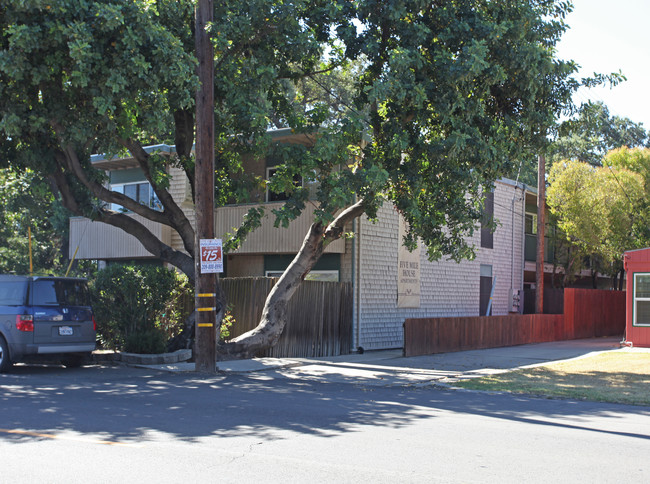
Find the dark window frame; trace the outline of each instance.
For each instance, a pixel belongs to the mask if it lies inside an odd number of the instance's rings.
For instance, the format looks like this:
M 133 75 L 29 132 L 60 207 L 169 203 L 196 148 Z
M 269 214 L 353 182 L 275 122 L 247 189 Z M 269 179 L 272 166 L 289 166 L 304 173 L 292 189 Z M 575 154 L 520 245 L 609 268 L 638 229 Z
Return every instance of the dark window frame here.
M 494 219 L 494 191 L 485 192 L 483 206 L 483 215 L 481 219 L 480 242 L 482 248 L 493 249 L 494 243 L 494 233 L 491 227 L 491 225 Z

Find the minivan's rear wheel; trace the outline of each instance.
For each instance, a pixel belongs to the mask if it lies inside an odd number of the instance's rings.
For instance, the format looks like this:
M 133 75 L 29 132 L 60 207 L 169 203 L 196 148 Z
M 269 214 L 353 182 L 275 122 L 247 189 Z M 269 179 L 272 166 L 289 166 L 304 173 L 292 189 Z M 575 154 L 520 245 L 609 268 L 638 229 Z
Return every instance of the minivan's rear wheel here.
M 8 346 L 4 338 L 5 337 L 0 336 L 0 373 L 8 371 L 12 364 L 9 353 Z

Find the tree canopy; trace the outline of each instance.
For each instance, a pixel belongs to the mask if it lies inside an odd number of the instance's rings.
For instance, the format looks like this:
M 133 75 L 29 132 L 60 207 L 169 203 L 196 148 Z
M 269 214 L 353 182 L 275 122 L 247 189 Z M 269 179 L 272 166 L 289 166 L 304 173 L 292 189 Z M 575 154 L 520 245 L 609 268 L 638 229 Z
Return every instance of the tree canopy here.
M 621 149 L 609 152 L 604 159 L 604 166 L 598 167 L 579 161 L 558 161 L 550 169 L 547 202 L 552 213 L 556 218 L 558 227 L 570 242 L 581 250 L 583 254 L 593 256 L 599 271 L 609 275 L 616 275 L 622 268 L 623 251 L 645 247 L 650 241 L 649 223 L 648 172 L 650 157 L 648 149 Z
M 56 202 L 47 183 L 42 180 L 34 171 L 28 169 L 22 172 L 17 173 L 7 168 L 0 169 L 0 273 L 9 273 L 28 274 L 30 269 L 30 244 L 29 235 L 31 230 L 32 265 L 34 273 L 39 274 L 60 270 L 64 259 L 62 250 L 66 243 L 65 236 L 67 232 L 67 214 Z
M 603 157 L 611 150 L 623 147 L 647 147 L 650 140 L 646 130 L 641 123 L 636 123 L 629 119 L 610 115 L 609 110 L 602 102 L 590 102 L 581 106 L 576 116 L 563 122 L 559 127 L 558 135 L 551 147 L 549 162 L 558 161 L 564 159 L 578 160 L 597 166 L 602 165 Z
M 295 175 L 317 185 L 317 216 L 301 250 L 270 296 L 261 327 L 223 350 L 242 354 L 276 341 L 284 323 L 283 308 L 305 273 L 316 262 L 326 244 L 343 235 L 347 223 L 364 213 L 373 218 L 384 201 L 392 202 L 408 222 L 407 246 L 422 238 L 431 257 L 471 258 L 473 248 L 466 242 L 480 217 L 481 189 L 511 169 L 515 159 L 546 144 L 546 133 L 559 114 L 571 106 L 571 95 L 580 83 L 572 77 L 576 64 L 555 59 L 555 45 L 566 28 L 563 18 L 572 7 L 565 1 L 535 0 L 524 2 L 471 0 L 455 1 L 301 0 L 285 1 L 253 0 L 218 2 L 210 32 L 215 48 L 216 169 L 220 203 L 240 201 L 245 194 L 241 162 L 242 153 L 263 154 L 273 149 L 266 129 L 271 125 L 290 127 L 295 132 L 313 135 L 313 146 L 275 147 L 282 161 L 270 188 L 290 192 L 290 198 L 276 214 L 282 225 L 305 209 L 308 191 L 293 184 Z M 5 0 L 0 8 L 0 157 L 19 167 L 29 167 L 51 179 L 63 204 L 74 213 L 119 227 L 136 236 L 148 251 L 193 277 L 194 231 L 189 219 L 170 195 L 166 160 L 142 150 L 144 145 L 173 141 L 179 156 L 171 162 L 184 170 L 193 188 L 194 94 L 197 86 L 193 36 L 192 1 L 150 0 L 76 1 Z M 90 164 L 90 153 L 120 154 L 130 151 L 158 196 L 164 210 L 156 211 L 104 186 L 105 175 Z M 178 231 L 185 250 L 168 247 L 131 216 L 111 210 L 109 202 Z M 353 63 L 355 79 L 342 94 L 325 82 Z M 257 224 L 262 212 L 255 208 L 236 236 L 240 239 Z M 313 97 L 303 83 L 309 79 L 325 93 Z

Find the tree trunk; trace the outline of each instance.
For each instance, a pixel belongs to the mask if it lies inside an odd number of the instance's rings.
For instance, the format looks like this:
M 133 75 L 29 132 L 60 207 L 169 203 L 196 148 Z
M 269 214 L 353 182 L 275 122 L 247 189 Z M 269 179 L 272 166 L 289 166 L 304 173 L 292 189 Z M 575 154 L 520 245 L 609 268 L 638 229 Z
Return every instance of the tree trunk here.
M 624 279 L 625 275 L 625 270 L 623 269 L 621 269 L 619 273 L 619 279 L 618 290 L 621 291 L 623 290 Z
M 345 224 L 364 213 L 363 202 L 359 201 L 338 215 L 334 221 L 324 230 L 322 223 L 316 222 L 312 224 L 309 231 L 304 240 L 300 250 L 269 294 L 265 302 L 260 322 L 256 328 L 233 339 L 224 343 L 220 343 L 217 348 L 217 360 L 224 360 L 250 358 L 275 345 L 278 341 L 287 323 L 287 312 L 289 300 L 321 256 L 327 244 L 343 236 Z
M 262 351 L 276 344 L 287 322 L 287 312 L 288 302 L 306 275 L 314 265 L 324 250 L 323 237 L 323 226 L 319 223 L 313 223 L 299 252 L 267 297 L 260 322 L 256 328 L 230 341 L 220 344 L 217 350 L 219 360 L 254 357 Z
M 597 272 L 592 269 L 591 271 L 592 285 L 593 289 L 597 289 Z
M 50 183 L 60 194 L 63 205 L 76 215 L 88 216 L 88 207 L 84 208 L 78 200 L 66 172 L 71 172 L 89 191 L 92 195 L 107 203 L 116 203 L 147 219 L 174 228 L 183 241 L 187 254 L 174 249 L 160 240 L 136 219 L 122 213 L 113 211 L 101 206 L 93 208 L 93 212 L 89 218 L 93 220 L 109 224 L 121 229 L 137 238 L 151 254 L 176 267 L 188 276 L 191 282 L 194 283 L 194 230 L 186 216 L 167 191 L 157 190 L 165 211 L 158 211 L 141 204 L 123 194 L 111 191 L 90 177 L 84 170 L 77 153 L 72 147 L 62 144 L 56 158 L 57 168 L 49 176 Z M 138 144 L 128 141 L 124 142 L 134 154 L 142 166 L 144 162 L 143 157 L 149 157 Z M 50 123 L 60 136 L 64 129 L 55 123 Z

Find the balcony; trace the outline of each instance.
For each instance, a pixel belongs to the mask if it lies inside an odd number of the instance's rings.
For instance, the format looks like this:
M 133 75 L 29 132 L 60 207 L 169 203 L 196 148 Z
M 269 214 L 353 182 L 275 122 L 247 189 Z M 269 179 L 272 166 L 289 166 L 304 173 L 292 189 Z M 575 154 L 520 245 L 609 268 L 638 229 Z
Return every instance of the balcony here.
M 73 256 L 75 249 L 79 247 L 76 258 L 98 260 L 151 258 L 153 257 L 136 238 L 120 229 L 101 222 L 93 222 L 85 218 L 70 218 L 70 242 L 69 257 Z M 270 209 L 281 206 L 282 202 L 263 204 L 267 209 L 267 214 L 262 221 L 262 225 L 250 234 L 239 250 L 233 254 L 289 254 L 298 252 L 313 220 L 314 207 L 310 206 L 295 220 L 291 222 L 287 229 L 273 227 L 274 217 Z M 234 232 L 241 223 L 244 216 L 253 205 L 221 207 L 215 211 L 215 233 L 217 238 L 224 238 L 225 234 Z M 182 243 L 177 233 L 168 227 L 145 219 L 135 214 L 131 214 L 166 244 L 178 250 L 183 250 Z M 340 239 L 326 246 L 325 253 L 345 253 L 345 240 Z M 187 213 L 191 218 L 194 213 Z
M 116 227 L 100 222 L 95 222 L 82 217 L 70 218 L 70 234 L 69 257 L 73 258 L 75 250 L 79 247 L 75 258 L 96 260 L 117 259 L 153 258 L 152 254 L 147 251 L 135 237 Z M 137 215 L 130 215 L 139 221 L 161 240 L 167 244 L 171 244 L 171 228 L 149 221 Z
M 266 209 L 266 215 L 263 219 L 261 226 L 250 234 L 240 248 L 233 254 L 278 254 L 297 253 L 300 249 L 304 239 L 313 221 L 315 208 L 311 205 L 307 206 L 301 215 L 290 223 L 288 228 L 277 228 L 273 226 L 275 218 L 271 210 L 282 206 L 283 202 L 272 202 L 263 204 Z M 239 205 L 217 208 L 215 215 L 215 232 L 217 236 L 223 238 L 226 233 L 232 233 L 240 226 L 244 216 L 254 205 Z M 345 239 L 339 239 L 328 245 L 325 249 L 325 253 L 345 253 Z

